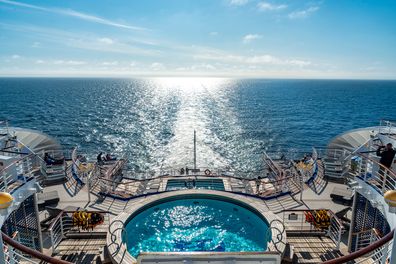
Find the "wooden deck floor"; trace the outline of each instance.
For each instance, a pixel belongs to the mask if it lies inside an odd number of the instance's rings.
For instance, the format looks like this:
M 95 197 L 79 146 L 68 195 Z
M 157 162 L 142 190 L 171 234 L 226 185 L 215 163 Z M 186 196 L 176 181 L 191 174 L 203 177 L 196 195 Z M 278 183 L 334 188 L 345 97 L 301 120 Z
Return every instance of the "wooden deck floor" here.
M 106 243 L 106 238 L 101 238 L 99 239 L 67 239 L 62 241 L 57 248 L 58 252 L 56 255 L 65 260 L 69 261 L 73 263 L 81 264 L 96 263 L 97 258 L 100 256 L 103 250 Z

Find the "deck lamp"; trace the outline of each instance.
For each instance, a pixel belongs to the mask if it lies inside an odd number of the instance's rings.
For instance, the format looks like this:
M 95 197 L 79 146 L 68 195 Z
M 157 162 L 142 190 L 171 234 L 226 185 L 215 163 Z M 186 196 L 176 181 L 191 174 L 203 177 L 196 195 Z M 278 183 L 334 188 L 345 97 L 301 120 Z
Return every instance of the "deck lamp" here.
M 384 195 L 385 202 L 388 204 L 389 208 L 389 212 L 392 213 L 396 213 L 396 190 L 388 190 Z

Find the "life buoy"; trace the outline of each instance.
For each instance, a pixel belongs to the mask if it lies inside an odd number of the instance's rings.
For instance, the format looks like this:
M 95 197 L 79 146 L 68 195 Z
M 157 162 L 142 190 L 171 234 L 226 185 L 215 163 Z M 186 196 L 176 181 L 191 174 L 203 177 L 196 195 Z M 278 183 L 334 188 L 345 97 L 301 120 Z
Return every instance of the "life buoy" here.
M 211 171 L 208 169 L 207 168 L 204 172 L 206 176 L 207 176 L 211 175 Z

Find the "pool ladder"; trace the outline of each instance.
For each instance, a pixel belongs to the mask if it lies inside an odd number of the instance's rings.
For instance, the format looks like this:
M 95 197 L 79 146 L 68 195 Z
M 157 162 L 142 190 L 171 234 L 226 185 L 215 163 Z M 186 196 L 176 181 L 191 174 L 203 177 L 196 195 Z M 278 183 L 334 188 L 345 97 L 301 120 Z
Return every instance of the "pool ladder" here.
M 275 248 L 279 253 L 283 253 L 282 252 L 279 248 L 278 250 L 278 244 L 281 244 L 286 245 L 286 244 L 283 240 L 285 232 L 285 227 L 282 221 L 278 220 L 279 219 L 275 219 L 270 222 L 270 223 L 266 233 L 266 237 L 267 243 L 271 242 Z M 280 224 L 281 230 L 279 227 L 274 225 L 275 222 Z M 276 232 L 275 239 L 273 235 L 273 233 L 274 230 Z
M 127 244 L 127 236 L 123 235 L 127 232 L 126 231 L 124 227 L 124 222 L 123 222 L 120 220 L 114 220 L 109 226 L 108 230 L 110 234 L 111 242 L 108 246 L 109 247 L 114 244 L 116 245 L 116 250 L 112 253 L 111 254 L 113 257 L 117 255 L 119 252 L 121 248 L 122 244 Z M 113 230 L 111 230 L 111 228 L 115 222 L 116 223 L 118 222 L 122 224 L 122 226 L 117 228 Z M 118 231 L 121 230 L 121 241 L 117 241 L 117 237 L 115 234 L 116 231 Z M 127 249 L 126 245 L 121 259 L 120 262 L 121 264 L 124 258 L 127 250 Z M 123 243 L 123 242 L 125 238 L 125 243 Z

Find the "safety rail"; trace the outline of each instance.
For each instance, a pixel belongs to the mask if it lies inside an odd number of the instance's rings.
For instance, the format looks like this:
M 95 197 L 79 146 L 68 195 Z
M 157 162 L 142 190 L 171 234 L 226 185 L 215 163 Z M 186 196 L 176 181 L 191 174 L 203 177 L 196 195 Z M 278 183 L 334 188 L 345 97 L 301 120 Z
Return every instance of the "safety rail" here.
M 291 210 L 286 210 L 282 211 L 282 218 L 287 232 L 296 233 L 322 233 L 329 237 L 335 244 L 338 250 L 341 243 L 341 237 L 345 230 L 343 226 L 342 222 L 331 210 L 323 209 L 311 210 L 293 209 Z M 313 214 L 322 210 L 326 210 L 329 216 L 330 220 L 329 226 L 326 228 L 321 228 L 317 227 L 312 223 L 307 220 L 306 214 L 309 213 Z
M 358 232 L 352 233 L 352 240 L 355 239 L 355 244 L 353 252 L 361 249 L 373 243 L 374 242 L 379 240 L 382 236 L 378 230 L 374 228 L 372 228 L 370 229 Z
M 12 192 L 16 189 L 20 187 L 20 185 L 14 183 L 18 182 L 25 183 L 31 178 L 36 177 L 34 173 L 37 169 L 34 165 L 37 161 L 37 154 L 30 154 L 14 161 L 7 166 L 0 170 L 0 191 L 5 192 Z
M 243 179 L 253 179 L 259 176 L 265 177 L 265 170 L 251 171 L 242 171 L 232 170 L 225 168 L 221 168 L 201 167 L 194 169 L 185 167 L 179 169 L 171 168 L 162 168 L 158 170 L 155 170 L 143 172 L 136 172 L 131 170 L 125 169 L 123 171 L 124 178 L 143 180 L 148 180 L 157 178 L 165 176 L 175 177 L 182 176 L 232 176 L 236 178 Z
M 50 234 L 51 244 L 52 253 L 56 253 L 56 249 L 59 245 L 61 241 L 65 238 L 67 233 L 73 232 L 77 232 L 81 233 L 83 232 L 87 233 L 98 232 L 97 230 L 91 230 L 87 229 L 81 230 L 78 226 L 74 226 L 72 214 L 76 211 L 61 211 L 53 220 L 48 230 Z M 104 223 L 101 224 L 105 226 L 110 224 L 110 219 L 109 212 L 105 211 L 95 211 L 87 210 L 87 212 L 92 213 L 101 213 L 104 217 Z M 100 230 L 103 231 L 105 230 Z
M 289 193 L 293 195 L 301 192 L 302 188 L 300 176 L 297 171 L 286 171 L 284 178 L 275 180 L 265 179 L 267 178 L 255 179 L 244 179 L 239 177 L 228 175 L 219 175 L 213 174 L 210 176 L 204 174 L 174 175 L 169 175 L 159 176 L 149 179 L 137 179 L 127 178 L 127 181 L 122 182 L 100 177 L 96 180 L 99 187 L 99 192 L 102 194 L 111 194 L 114 196 L 119 196 L 122 198 L 128 198 L 146 194 L 150 192 L 160 192 L 160 184 L 153 184 L 157 187 L 150 187 L 150 181 L 158 179 L 166 179 L 173 178 L 189 180 L 194 179 L 199 179 L 199 177 L 204 177 L 208 179 L 212 177 L 236 179 L 246 182 L 244 194 L 245 193 L 262 197 L 276 196 L 285 193 Z M 257 186 L 255 182 L 258 182 L 260 191 L 258 192 L 253 190 L 250 186 Z M 235 192 L 232 189 L 231 192 Z
M 358 163 L 357 168 L 350 173 L 355 176 L 360 178 L 370 185 L 375 189 L 382 194 L 389 190 L 396 190 L 396 174 L 393 170 L 388 168 L 381 164 L 376 160 L 372 158 L 365 154 L 357 153 L 357 155 L 361 157 L 361 161 Z
M 367 246 L 361 249 L 350 254 L 323 262 L 322 264 L 336 264 L 349 263 L 353 260 L 353 263 L 378 264 L 385 264 L 390 263 L 390 257 L 392 249 L 394 234 L 394 230 L 393 230 L 387 234 L 383 237 Z
M 395 136 L 396 130 L 396 120 L 386 120 L 382 119 L 381 121 L 380 119 L 380 126 L 379 133 L 384 134 L 388 134 L 390 136 Z
M 63 264 L 71 264 L 70 262 L 52 257 L 44 254 L 31 248 L 25 246 L 21 244 L 4 233 L 2 233 L 2 237 L 4 245 L 3 246 L 4 259 L 4 263 L 40 263 Z

